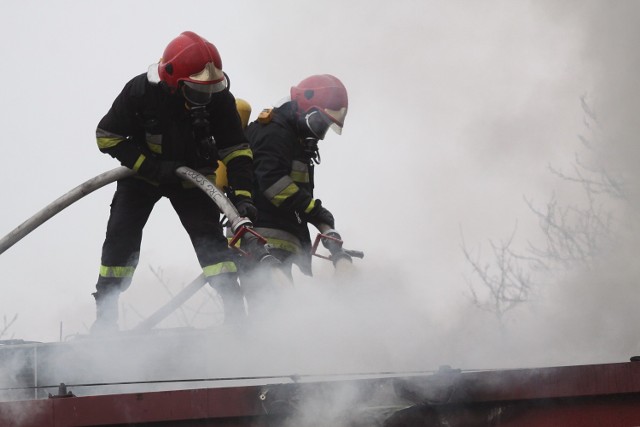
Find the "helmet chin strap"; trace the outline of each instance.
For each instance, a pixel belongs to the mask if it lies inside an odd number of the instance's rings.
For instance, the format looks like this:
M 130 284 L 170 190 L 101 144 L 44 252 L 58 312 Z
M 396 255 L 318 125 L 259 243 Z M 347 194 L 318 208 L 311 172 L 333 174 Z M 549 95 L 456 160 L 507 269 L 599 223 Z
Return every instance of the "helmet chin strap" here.
M 297 120 L 297 126 L 304 152 L 309 160 L 318 165 L 321 163 L 321 159 L 319 151 L 318 142 L 324 135 L 321 137 L 314 132 L 309 122 L 310 113 L 299 112 L 296 114 Z M 311 114 L 318 114 L 316 111 Z

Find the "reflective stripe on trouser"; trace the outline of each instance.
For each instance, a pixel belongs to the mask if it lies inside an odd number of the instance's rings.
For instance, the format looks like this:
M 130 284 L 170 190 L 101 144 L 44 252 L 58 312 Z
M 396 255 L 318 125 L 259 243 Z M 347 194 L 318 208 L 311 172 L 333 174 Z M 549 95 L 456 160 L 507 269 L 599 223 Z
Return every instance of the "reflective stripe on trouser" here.
M 304 252 L 301 242 L 296 236 L 286 231 L 278 229 L 263 227 L 256 227 L 255 231 L 267 240 L 267 244 L 269 249 L 269 253 L 281 262 L 280 268 L 291 281 L 292 275 L 291 267 L 294 262 L 299 264 L 300 257 Z
M 99 273 L 101 277 L 120 278 L 131 278 L 135 271 L 135 267 L 131 266 L 107 266 L 101 265 L 100 268 L 100 273 Z
M 130 178 L 119 181 L 111 205 L 105 240 L 102 247 L 102 252 L 100 272 L 96 289 L 98 294 L 123 291 L 129 286 L 138 262 L 143 229 L 155 204 L 162 197 L 153 186 L 140 180 Z
M 219 294 L 223 302 L 225 323 L 240 323 L 245 316 L 244 297 L 237 278 L 237 269 L 234 259 L 235 255 L 229 247 L 221 225 L 219 221 L 220 213 L 214 202 L 203 192 L 197 188 L 179 191 L 179 196 L 174 197 L 170 200 L 190 238 L 203 271 L 209 283 Z
M 130 285 L 136 266 L 107 266 L 101 265 L 98 280 L 96 287 L 97 292 L 93 295 L 99 298 L 102 294 L 119 293 L 127 289 Z
M 288 232 L 278 229 L 262 227 L 256 227 L 255 231 L 267 240 L 270 247 L 287 251 L 296 254 L 300 253 L 302 250 L 302 245 L 299 239 L 294 235 Z
M 109 286 L 120 285 L 120 290 L 124 290 L 130 281 L 138 262 L 143 229 L 156 202 L 163 196 L 168 198 L 188 234 L 202 268 L 211 271 L 212 266 L 220 265 L 219 273 L 230 273 L 235 276 L 234 255 L 228 247 L 219 221 L 220 213 L 214 202 L 198 188 L 186 189 L 176 186 L 171 187 L 155 186 L 141 180 L 131 178 L 119 181 L 111 206 L 111 211 L 102 252 L 101 272 L 106 274 L 99 276 L 97 290 Z M 171 242 L 167 242 L 165 250 L 171 251 Z
M 234 262 L 230 261 L 226 261 L 220 263 L 203 267 L 203 271 L 204 275 L 208 280 L 212 279 L 214 280 L 217 275 L 228 273 L 237 273 L 237 268 Z

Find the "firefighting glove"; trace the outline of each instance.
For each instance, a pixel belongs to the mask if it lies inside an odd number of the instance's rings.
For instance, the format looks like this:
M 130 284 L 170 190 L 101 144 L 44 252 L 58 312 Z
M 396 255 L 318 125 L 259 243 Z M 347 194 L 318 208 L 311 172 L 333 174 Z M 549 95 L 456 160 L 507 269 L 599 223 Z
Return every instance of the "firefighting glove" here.
M 175 161 L 159 160 L 147 158 L 137 172 L 144 177 L 161 184 L 176 184 L 181 182 L 181 178 L 176 174 L 175 170 L 184 164 Z
M 335 225 L 335 221 L 333 216 L 330 211 L 323 207 L 321 201 L 318 199 L 316 199 L 314 208 L 306 216 L 306 220 L 312 224 L 317 228 L 320 228 L 320 224 L 324 224 L 328 226 L 333 229 Z
M 255 222 L 258 216 L 258 211 L 250 197 L 242 196 L 236 196 L 234 202 L 236 208 L 238 212 L 241 217 L 246 217 L 253 223 Z

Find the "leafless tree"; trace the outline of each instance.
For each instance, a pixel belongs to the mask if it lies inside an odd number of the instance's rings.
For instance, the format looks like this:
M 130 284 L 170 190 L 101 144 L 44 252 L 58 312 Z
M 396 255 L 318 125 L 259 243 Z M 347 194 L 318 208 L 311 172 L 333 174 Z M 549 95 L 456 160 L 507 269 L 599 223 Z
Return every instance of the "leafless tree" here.
M 472 268 L 474 279 L 467 279 L 467 284 L 470 290 L 473 304 L 480 309 L 493 313 L 501 324 L 506 313 L 520 304 L 528 301 L 533 288 L 533 284 L 528 263 L 538 263 L 537 258 L 530 258 L 516 253 L 512 247 L 517 229 L 517 225 L 508 238 L 499 241 L 489 240 L 489 245 L 491 249 L 491 256 L 490 261 L 481 261 L 481 256 L 479 248 L 473 255 L 466 246 L 463 236 L 461 247 L 466 260 Z
M 581 185 L 585 193 L 592 198 L 602 195 L 605 195 L 611 198 L 621 200 L 627 200 L 628 196 L 626 187 L 623 180 L 610 172 L 602 165 L 590 165 L 583 161 L 576 152 L 573 166 L 572 167 L 573 171 L 571 175 L 562 172 L 549 165 L 549 170 L 561 180 Z M 591 145 L 584 145 L 587 149 L 591 150 Z
M 590 267 L 600 256 L 612 237 L 613 231 L 613 214 L 601 203 L 597 203 L 592 193 L 587 193 L 587 206 L 569 205 L 561 206 L 553 194 L 544 210 L 536 208 L 531 200 L 524 199 L 532 212 L 537 216 L 544 238 L 544 242 L 542 247 L 529 243 L 530 250 L 533 255 L 539 257 L 541 263 L 548 267 L 553 264 L 558 264 L 567 269 L 579 265 Z
M 11 327 L 16 321 L 18 317 L 18 314 L 16 314 L 9 320 L 5 314 L 3 317 L 3 324 L 1 328 L 0 326 L 0 338 L 4 338 L 8 333 Z M 12 334 L 9 338 L 13 338 Z
M 596 114 L 590 107 L 584 95 L 581 99 L 582 108 L 585 114 L 585 127 L 590 131 L 590 136 L 579 135 L 579 139 L 589 154 L 590 162 L 586 162 L 576 153 L 571 169 L 572 173 L 564 173 L 549 165 L 549 169 L 562 183 L 577 186 L 582 190 L 576 193 L 584 194 L 583 203 L 561 204 L 553 193 L 544 209 L 536 208 L 531 200 L 524 198 L 527 205 L 538 219 L 544 238 L 542 247 L 529 243 L 531 253 L 541 259 L 547 265 L 560 265 L 565 268 L 571 268 L 575 266 L 590 267 L 616 239 L 615 222 L 612 204 L 616 202 L 627 200 L 627 190 L 623 179 L 613 173 L 600 161 L 602 157 L 599 152 L 604 146 L 601 138 Z
M 525 197 L 525 202 L 537 218 L 543 238 L 541 243 L 535 245 L 529 241 L 524 255 L 516 253 L 513 249 L 517 226 L 507 239 L 498 241 L 488 240 L 492 252 L 489 259 L 481 262 L 479 251 L 472 256 L 462 238 L 462 251 L 474 274 L 474 280 L 467 280 L 474 305 L 481 309 L 493 312 L 502 325 L 505 313 L 528 301 L 534 288 L 533 274 L 541 270 L 549 271 L 558 267 L 565 269 L 577 267 L 591 267 L 616 240 L 616 225 L 612 202 L 627 201 L 627 193 L 624 180 L 609 171 L 599 160 L 602 156 L 596 152 L 606 146 L 602 143 L 596 115 L 583 95 L 581 102 L 585 117 L 585 126 L 591 136 L 579 136 L 582 146 L 586 148 L 592 162 L 585 162 L 579 155 L 575 155 L 571 173 L 564 173 L 550 166 L 549 170 L 564 184 L 579 186 L 580 191 L 572 191 L 572 194 L 584 195 L 582 202 L 560 203 L 554 192 L 544 208 L 537 208 L 531 200 Z

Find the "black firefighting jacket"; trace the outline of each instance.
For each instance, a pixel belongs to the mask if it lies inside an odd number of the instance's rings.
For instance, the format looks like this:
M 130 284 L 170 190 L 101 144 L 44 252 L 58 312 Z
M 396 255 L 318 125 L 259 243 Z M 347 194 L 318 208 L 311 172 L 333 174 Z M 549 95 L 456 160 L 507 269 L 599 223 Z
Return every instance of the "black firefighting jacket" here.
M 273 109 L 268 123 L 252 122 L 246 131 L 253 154 L 254 172 L 253 197 L 259 213 L 255 229 L 264 236 L 273 247 L 296 253 L 302 257 L 298 262 L 303 272 L 310 274 L 310 260 L 309 250 L 310 246 L 310 237 L 306 216 L 313 210 L 317 203 L 313 197 L 314 179 L 314 165 L 309 155 L 305 153 L 304 146 L 297 130 L 296 119 L 292 111 L 290 102 L 281 107 Z
M 137 171 L 145 167 L 145 162 L 167 160 L 179 162 L 206 175 L 212 175 L 220 160 L 225 164 L 230 185 L 238 195 L 251 196 L 252 177 L 251 168 L 252 153 L 243 131 L 233 95 L 227 90 L 214 94 L 211 102 L 195 118 L 194 110 L 186 108 L 184 98 L 171 93 L 161 84 L 150 83 L 144 73 L 129 81 L 115 100 L 111 108 L 99 123 L 96 132 L 98 148 L 102 151 L 118 159 L 122 165 Z

